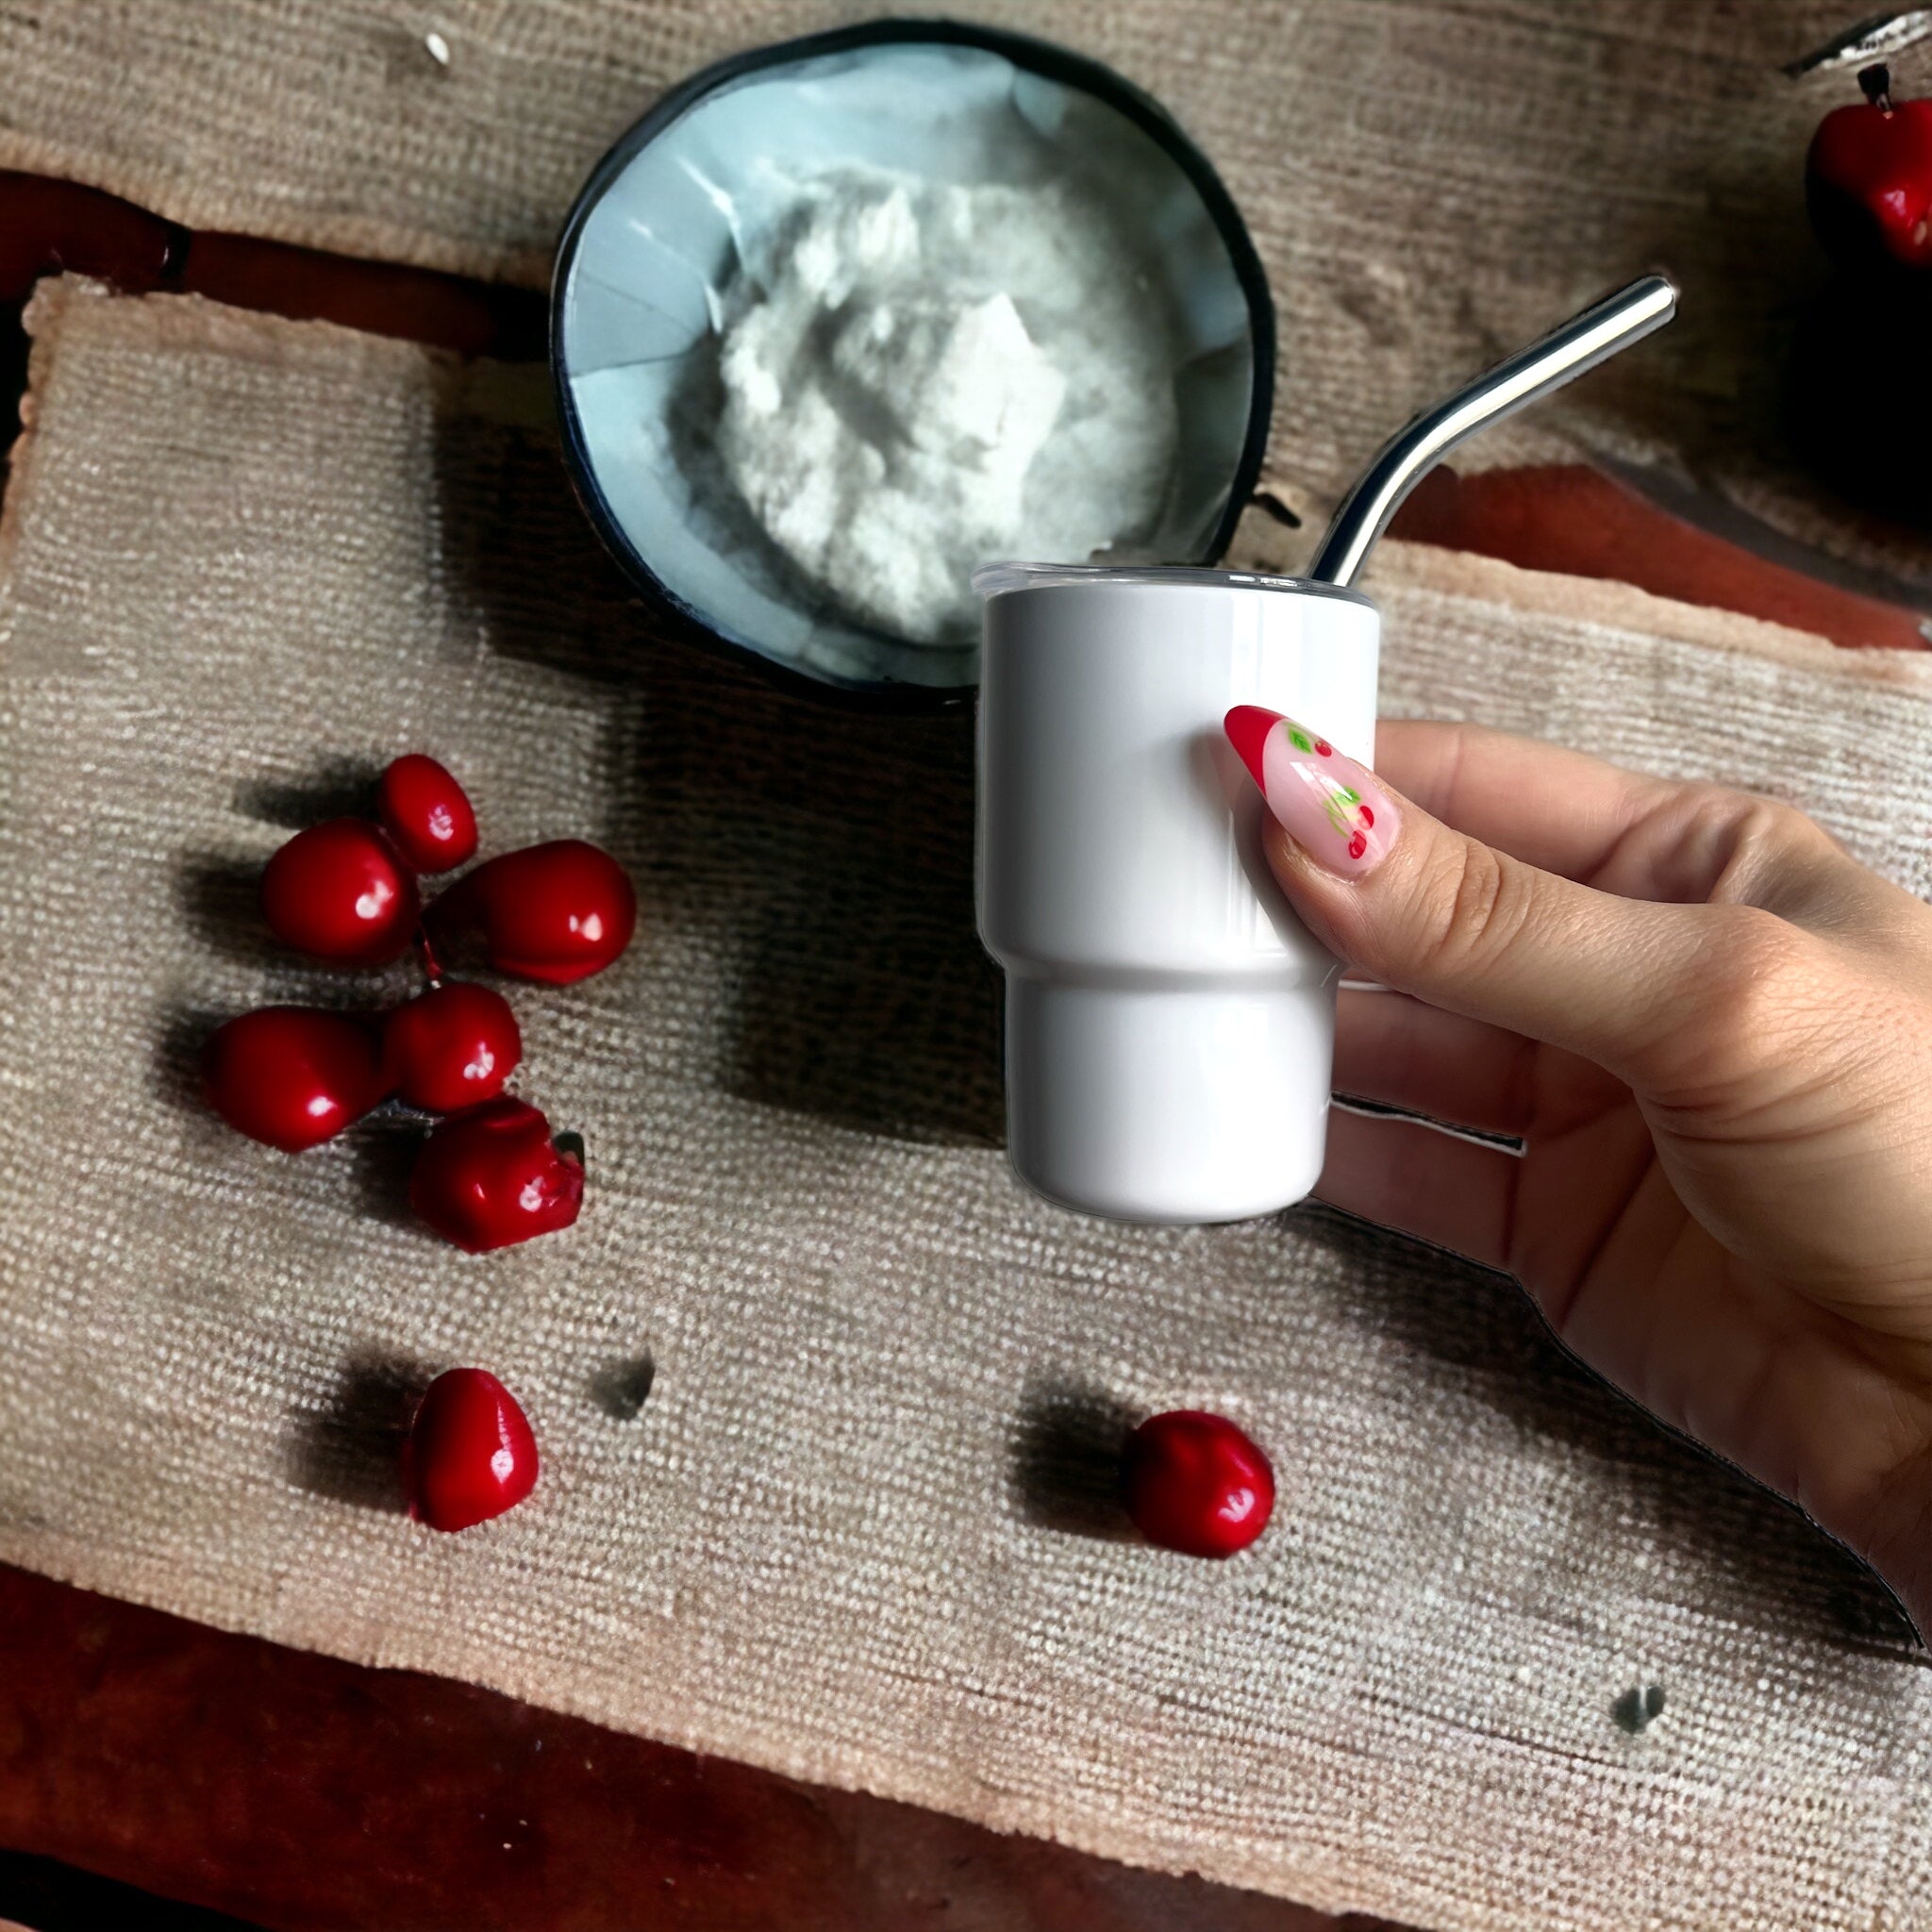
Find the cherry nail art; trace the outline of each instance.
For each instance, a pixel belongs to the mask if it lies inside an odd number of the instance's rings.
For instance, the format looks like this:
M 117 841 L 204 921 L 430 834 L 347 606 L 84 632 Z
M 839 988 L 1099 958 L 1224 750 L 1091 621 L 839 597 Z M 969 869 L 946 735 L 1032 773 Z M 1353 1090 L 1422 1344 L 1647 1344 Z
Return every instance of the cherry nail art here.
M 1394 841 L 1400 824 L 1399 810 L 1367 769 L 1335 749 L 1325 739 L 1283 715 L 1259 707 L 1241 706 L 1228 710 L 1224 724 L 1230 741 L 1256 780 L 1272 813 L 1317 865 L 1344 877 L 1360 877 L 1381 861 Z

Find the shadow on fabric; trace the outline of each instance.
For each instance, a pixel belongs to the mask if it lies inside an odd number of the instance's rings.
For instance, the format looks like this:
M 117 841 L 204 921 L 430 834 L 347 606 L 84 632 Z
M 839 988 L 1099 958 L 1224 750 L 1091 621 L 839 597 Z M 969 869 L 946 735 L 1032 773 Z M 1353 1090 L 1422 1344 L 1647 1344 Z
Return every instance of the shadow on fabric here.
M 571 493 L 548 424 L 530 406 L 531 371 L 453 372 L 436 455 L 446 557 L 459 603 L 493 650 L 607 684 L 611 691 L 603 791 L 610 820 L 595 833 L 634 872 L 645 921 L 676 922 L 728 963 L 732 1011 L 719 1048 L 719 1081 L 739 1097 L 904 1139 L 996 1144 L 1002 1136 L 997 974 L 977 943 L 973 905 L 973 723 L 969 714 L 914 719 L 848 712 L 781 691 L 725 658 L 666 636 L 603 551 Z M 510 392 L 477 401 L 478 384 Z
M 1635 1522 L 1668 1545 L 1696 1549 L 1720 1583 L 1725 1608 L 1742 1623 L 1787 1639 L 1796 1630 L 1844 1646 L 1932 1664 L 1894 1595 L 1859 1559 L 1778 1495 L 1660 1423 L 1565 1350 L 1515 1279 L 1321 1207 L 1293 1210 L 1297 1232 L 1344 1259 L 1334 1313 L 1413 1350 L 1417 1373 L 1504 1414 L 1525 1436 L 1545 1438 L 1615 1465 L 1622 1523 L 1603 1525 L 1607 1538 Z

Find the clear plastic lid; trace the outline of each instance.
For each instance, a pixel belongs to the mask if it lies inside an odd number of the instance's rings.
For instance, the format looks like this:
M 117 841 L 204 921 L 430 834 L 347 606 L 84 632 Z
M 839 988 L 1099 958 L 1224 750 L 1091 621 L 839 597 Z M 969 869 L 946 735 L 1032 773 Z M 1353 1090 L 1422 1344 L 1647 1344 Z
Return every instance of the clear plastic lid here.
M 1116 566 L 1006 561 L 983 564 L 971 574 L 973 590 L 989 598 L 1017 590 L 1099 584 L 1239 588 L 1335 598 L 1374 608 L 1373 601 L 1357 591 L 1317 580 L 1194 566 Z

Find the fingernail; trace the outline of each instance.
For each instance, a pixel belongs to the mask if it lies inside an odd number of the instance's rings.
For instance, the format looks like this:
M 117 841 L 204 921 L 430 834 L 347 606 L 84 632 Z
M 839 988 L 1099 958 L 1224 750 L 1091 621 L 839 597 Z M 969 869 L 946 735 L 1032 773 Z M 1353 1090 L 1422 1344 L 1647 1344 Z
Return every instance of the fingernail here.
M 1338 751 L 1319 734 L 1276 712 L 1256 706 L 1230 708 L 1224 723 L 1228 738 L 1258 785 L 1272 813 L 1316 865 L 1343 877 L 1360 877 L 1378 864 L 1393 844 L 1400 824 L 1398 808 L 1366 768 Z

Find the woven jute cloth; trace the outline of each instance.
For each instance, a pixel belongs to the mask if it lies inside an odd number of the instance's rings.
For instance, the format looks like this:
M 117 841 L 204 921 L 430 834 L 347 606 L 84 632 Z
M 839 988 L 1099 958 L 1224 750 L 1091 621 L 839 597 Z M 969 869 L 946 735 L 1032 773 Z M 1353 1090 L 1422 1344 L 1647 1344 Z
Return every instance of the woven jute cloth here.
M 1825 273 L 1803 222 L 1802 160 L 1811 127 L 1828 105 L 1858 96 L 1844 71 L 1793 82 L 1779 70 L 1848 23 L 1845 0 L 974 0 L 939 11 L 1057 40 L 1108 62 L 1169 105 L 1224 175 L 1254 233 L 1280 308 L 1282 357 L 1271 456 L 1296 502 L 1320 513 L 1392 428 L 1430 399 L 1631 274 L 1663 262 L 1680 277 L 1686 299 L 1674 328 L 1541 412 L 1597 456 L 1682 470 L 1805 541 L 1932 584 L 1932 554 L 1922 539 L 1869 525 L 1824 500 L 1789 461 L 1779 428 L 1782 379 L 1794 319 Z M 883 0 L 443 0 L 432 9 L 399 0 L 194 0 L 192 7 L 118 0 L 0 0 L 0 163 L 89 180 L 187 222 L 541 284 L 565 211 L 593 162 L 668 85 L 727 53 L 894 10 Z M 1931 42 L 1898 58 L 1902 88 L 1932 89 Z
M 1017 1186 L 999 1148 L 997 989 L 972 930 L 970 720 L 866 720 L 804 706 L 708 658 L 655 641 L 564 490 L 537 372 L 467 366 L 349 333 L 56 282 L 35 299 L 33 389 L 0 539 L 0 1558 L 287 1643 L 460 1676 L 660 1739 L 1162 1866 L 1438 1928 L 1905 1927 L 1932 1924 L 1932 1679 L 1877 1585 L 1792 1512 L 1661 1433 L 1565 1359 L 1511 1282 L 1315 1209 L 1214 1231 L 1115 1226 L 1056 1211 Z M 254 912 L 254 876 L 275 845 L 406 748 L 446 757 L 476 797 L 490 848 L 583 834 L 618 853 L 639 881 L 640 937 L 618 968 L 571 990 L 510 988 L 529 1049 L 516 1087 L 588 1140 L 590 1201 L 570 1233 L 469 1259 L 412 1224 L 398 1202 L 414 1132 L 375 1123 L 298 1158 L 233 1136 L 195 1098 L 194 1049 L 217 1019 L 275 998 L 364 1005 L 406 991 L 407 975 L 326 975 L 273 946 Z M 1707 773 L 1799 802 L 1891 876 L 1932 890 L 1932 666 L 1417 548 L 1381 558 L 1390 711 L 1444 710 L 1558 736 L 1657 771 Z M 1277 1458 L 1278 1520 L 1242 1558 L 1206 1565 L 1124 1540 L 1107 1486 L 1123 1419 L 1193 1404 L 1236 1415 Z M 526 1403 L 545 1460 L 531 1501 L 475 1532 L 439 1538 L 398 1512 L 391 1460 L 398 1399 L 453 1362 L 491 1366 Z M 1667 1708 L 1641 1731 L 1617 1717 L 1655 1683 Z

